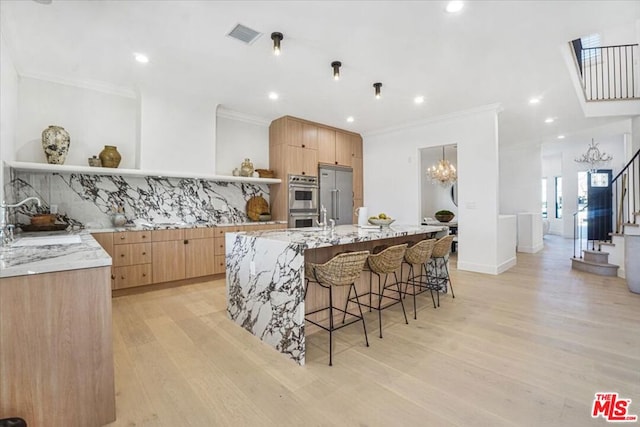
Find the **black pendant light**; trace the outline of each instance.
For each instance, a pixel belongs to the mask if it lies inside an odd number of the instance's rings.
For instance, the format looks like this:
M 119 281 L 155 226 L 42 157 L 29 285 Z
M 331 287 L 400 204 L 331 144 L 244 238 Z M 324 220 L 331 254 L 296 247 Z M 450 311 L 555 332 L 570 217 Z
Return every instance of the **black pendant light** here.
M 373 86 L 375 89 L 375 95 L 376 99 L 379 99 L 381 96 L 381 91 L 382 83 L 378 82 L 376 83 L 374 83 Z
M 273 47 L 274 55 L 278 55 L 280 54 L 281 46 L 281 42 L 283 39 L 283 34 L 279 32 L 274 32 L 271 34 L 271 38 L 273 41 Z
M 339 80 L 340 78 L 340 69 L 341 65 L 342 65 L 340 61 L 335 61 L 331 63 L 331 66 L 333 70 L 333 76 L 334 80 Z

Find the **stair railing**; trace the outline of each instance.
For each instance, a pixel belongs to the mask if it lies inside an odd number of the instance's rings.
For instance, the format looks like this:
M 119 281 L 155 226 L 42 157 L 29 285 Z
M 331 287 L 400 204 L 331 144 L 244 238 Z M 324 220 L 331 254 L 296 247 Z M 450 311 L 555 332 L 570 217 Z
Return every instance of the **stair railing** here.
M 638 80 L 638 44 L 633 44 L 610 46 L 583 48 L 579 40 L 574 40 L 571 44 L 575 54 L 576 64 L 579 72 L 586 101 L 614 101 L 640 99 Z
M 579 258 L 582 258 L 583 248 L 582 249 L 583 235 L 583 226 L 584 221 L 580 221 L 579 214 L 585 211 L 589 207 L 586 204 L 584 207 L 573 213 L 573 258 L 576 258 L 576 245 L 578 245 L 577 251 L 579 254 Z M 586 242 L 585 249 L 588 249 L 588 242 Z
M 624 223 L 631 223 L 636 224 L 637 218 L 635 214 L 639 211 L 640 205 L 640 148 L 621 171 L 612 179 L 614 212 L 615 234 L 622 234 L 623 230 Z

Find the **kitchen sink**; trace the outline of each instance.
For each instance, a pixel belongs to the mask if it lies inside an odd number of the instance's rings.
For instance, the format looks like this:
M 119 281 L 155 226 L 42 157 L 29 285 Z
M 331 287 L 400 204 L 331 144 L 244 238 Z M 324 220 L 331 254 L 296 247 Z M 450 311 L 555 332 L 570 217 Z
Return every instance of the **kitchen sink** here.
M 24 237 L 17 240 L 11 245 L 14 247 L 43 246 L 48 245 L 62 245 L 77 244 L 81 243 L 81 239 L 79 235 L 48 235 L 50 236 L 34 237 Z

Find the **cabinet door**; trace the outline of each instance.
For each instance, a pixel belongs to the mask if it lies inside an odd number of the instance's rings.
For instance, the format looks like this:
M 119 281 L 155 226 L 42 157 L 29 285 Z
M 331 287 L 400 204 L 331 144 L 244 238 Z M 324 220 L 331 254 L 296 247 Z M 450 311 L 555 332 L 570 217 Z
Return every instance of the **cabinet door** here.
M 336 132 L 333 130 L 321 127 L 318 127 L 318 162 L 328 164 L 335 164 L 336 156 Z
M 352 139 L 350 134 L 340 132 L 336 132 L 335 157 L 335 164 L 350 167 L 352 166 L 352 156 L 353 152 L 352 143 Z
M 180 280 L 185 278 L 185 245 L 183 240 L 176 240 L 172 241 L 152 242 L 153 273 L 153 283 L 159 283 L 176 280 Z
M 187 242 L 184 246 L 185 252 L 185 272 L 186 278 L 199 277 L 214 274 L 215 270 L 214 238 L 205 238 L 201 239 L 195 239 L 187 240 Z
M 317 176 L 318 168 L 318 151 L 310 149 L 289 146 L 288 149 L 288 167 L 289 173 L 298 175 Z
M 302 143 L 301 148 L 307 148 L 317 150 L 318 148 L 318 127 L 310 124 L 304 123 L 302 126 Z
M 107 232 L 105 233 L 93 233 L 92 236 L 102 247 L 109 255 L 113 257 L 114 250 L 113 237 L 113 233 Z
M 353 158 L 353 184 L 354 200 L 357 199 L 362 202 L 363 196 L 363 158 Z M 355 206 L 358 207 L 358 205 Z
M 350 135 L 352 151 L 352 157 L 361 159 L 363 158 L 363 154 L 362 137 L 359 135 Z
M 287 118 L 286 121 L 286 139 L 288 145 L 293 146 L 302 147 L 303 135 L 303 123 L 293 119 Z

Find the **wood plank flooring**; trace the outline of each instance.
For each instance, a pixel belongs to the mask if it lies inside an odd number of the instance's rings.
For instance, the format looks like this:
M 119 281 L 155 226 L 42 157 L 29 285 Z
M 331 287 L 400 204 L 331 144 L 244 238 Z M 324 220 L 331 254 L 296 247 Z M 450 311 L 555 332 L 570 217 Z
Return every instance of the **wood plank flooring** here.
M 377 313 L 366 314 L 370 348 L 365 347 L 361 329 L 357 324 L 336 332 L 334 366 L 328 367 L 328 334 L 318 333 L 307 337 L 307 366 L 299 367 L 227 319 L 224 280 L 113 298 L 117 421 L 110 426 L 456 426 L 606 426 L 604 419 L 591 419 L 591 407 L 595 392 L 612 391 L 632 400 L 629 413 L 640 415 L 640 296 L 629 292 L 623 279 L 605 278 L 570 269 L 571 241 L 547 235 L 544 250 L 537 254 L 518 254 L 518 265 L 502 275 L 494 276 L 451 270 L 456 298 L 441 296 L 441 308 L 433 309 L 428 293 L 418 297 L 418 320 L 413 320 L 411 297 L 406 298 L 410 323 L 405 325 L 398 304 L 383 313 L 384 339 L 377 338 Z

